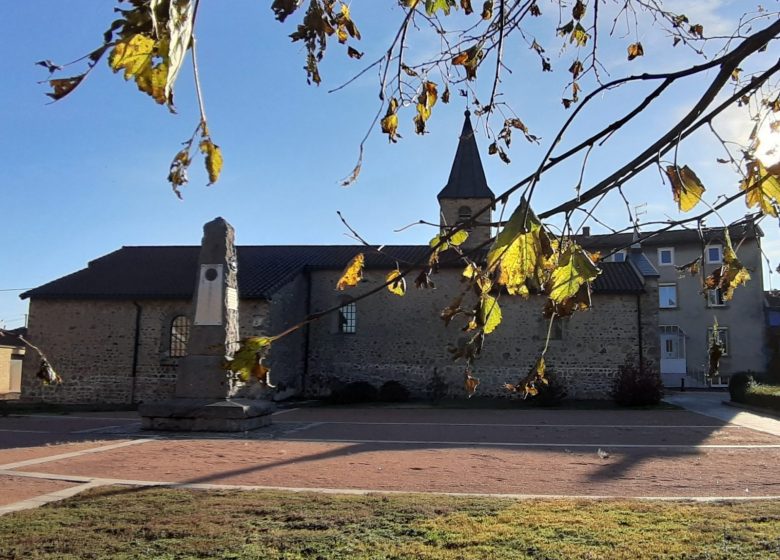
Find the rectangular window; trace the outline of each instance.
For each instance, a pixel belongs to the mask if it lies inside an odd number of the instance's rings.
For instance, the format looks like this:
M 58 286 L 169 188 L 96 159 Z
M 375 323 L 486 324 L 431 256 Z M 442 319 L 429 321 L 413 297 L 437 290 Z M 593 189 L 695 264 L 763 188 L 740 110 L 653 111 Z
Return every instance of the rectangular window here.
M 676 284 L 659 284 L 659 307 L 663 309 L 668 308 L 677 308 L 677 297 Z
M 713 327 L 709 327 L 707 330 L 707 347 L 709 348 L 710 343 L 715 335 L 722 348 L 722 356 L 728 356 L 729 354 L 728 327 L 718 327 L 717 331 L 713 332 Z
M 610 255 L 604 259 L 607 262 L 626 262 L 626 250 L 619 250 Z
M 674 266 L 674 248 L 658 248 L 658 266 Z
M 706 248 L 706 262 L 709 264 L 722 264 L 722 249 L 721 245 L 711 245 Z
M 356 333 L 356 306 L 355 302 L 351 302 L 342 306 L 339 310 L 338 316 L 339 320 L 339 332 L 343 333 L 352 334 Z
M 707 292 L 707 299 L 708 307 L 719 307 L 725 305 L 722 292 L 720 289 L 708 289 Z

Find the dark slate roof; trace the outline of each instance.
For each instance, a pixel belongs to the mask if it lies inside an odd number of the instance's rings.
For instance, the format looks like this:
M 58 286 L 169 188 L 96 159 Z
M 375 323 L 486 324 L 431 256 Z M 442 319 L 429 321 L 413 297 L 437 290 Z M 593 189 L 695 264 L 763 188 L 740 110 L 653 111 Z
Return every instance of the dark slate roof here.
M 199 251 L 199 246 L 136 246 L 123 248 L 90 262 L 86 268 L 23 293 L 21 298 L 59 299 L 189 299 L 193 296 Z M 305 246 L 238 246 L 238 281 L 240 297 L 247 299 L 269 299 L 280 288 L 305 269 L 341 270 L 359 251 L 366 254 L 365 269 L 384 269 L 395 268 L 397 262 L 402 266 L 426 262 L 429 249 L 426 245 L 404 246 L 384 246 L 383 254 L 367 251 L 365 246 Z M 607 293 L 624 292 L 636 293 L 643 291 L 643 280 L 629 263 L 601 263 L 602 273 L 594 285 L 594 291 Z M 442 267 L 461 266 L 455 258 L 448 261 L 446 254 L 442 259 Z
M 28 330 L 24 327 L 8 330 L 0 330 L 0 346 L 21 347 L 26 345 L 19 339 L 19 336 L 26 336 Z
M 475 138 L 475 134 L 469 117 L 470 113 L 466 110 L 464 124 L 447 184 L 438 194 L 438 199 L 448 198 L 455 199 L 484 198 L 495 200 L 494 194 L 488 186 Z
M 601 273 L 594 284 L 594 293 L 640 293 L 644 291 L 644 281 L 638 274 L 636 268 L 629 262 L 606 262 L 598 264 L 601 269 Z
M 639 239 L 641 246 L 674 246 L 687 243 L 694 244 L 700 243 L 699 232 L 695 229 L 678 229 L 656 232 L 639 232 Z M 634 239 L 634 233 L 618 233 L 616 234 L 606 234 L 582 236 L 577 236 L 577 240 L 584 248 L 595 250 L 630 248 Z M 733 243 L 736 244 L 744 238 L 751 239 L 763 236 L 762 230 L 750 220 L 745 220 L 729 227 L 729 233 Z M 702 231 L 705 242 L 723 243 L 724 238 L 724 228 L 704 228 Z
M 775 310 L 780 309 L 780 290 L 764 291 L 766 304 L 768 308 Z

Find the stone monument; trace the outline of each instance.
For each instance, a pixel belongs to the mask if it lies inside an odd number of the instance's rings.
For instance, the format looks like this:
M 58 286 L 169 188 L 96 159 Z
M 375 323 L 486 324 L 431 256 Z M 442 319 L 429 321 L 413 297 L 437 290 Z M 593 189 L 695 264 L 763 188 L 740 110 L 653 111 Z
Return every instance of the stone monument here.
M 258 428 L 270 424 L 270 414 L 275 407 L 267 400 L 236 398 L 238 388 L 222 366 L 226 355 L 230 357 L 237 348 L 239 339 L 237 273 L 237 257 L 234 242 L 234 229 L 221 217 L 204 225 L 204 233 L 198 262 L 197 277 L 191 316 L 193 322 L 187 346 L 187 355 L 180 360 L 175 389 L 175 399 L 166 402 L 144 404 L 139 407 L 143 429 L 189 431 L 243 431 Z

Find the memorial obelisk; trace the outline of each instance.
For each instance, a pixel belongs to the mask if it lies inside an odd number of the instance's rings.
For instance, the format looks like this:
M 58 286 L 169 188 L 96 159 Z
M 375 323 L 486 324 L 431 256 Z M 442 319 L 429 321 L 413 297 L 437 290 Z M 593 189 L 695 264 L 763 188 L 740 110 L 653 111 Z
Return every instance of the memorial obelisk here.
M 187 346 L 187 355 L 179 361 L 174 400 L 145 404 L 139 408 L 143 429 L 190 431 L 245 431 L 269 424 L 273 405 L 269 401 L 255 399 L 235 398 L 237 386 L 222 366 L 226 356 L 231 356 L 237 348 L 239 339 L 238 310 L 237 256 L 234 241 L 234 229 L 221 217 L 204 225 L 204 233 L 198 262 L 196 283 L 191 314 L 192 326 Z

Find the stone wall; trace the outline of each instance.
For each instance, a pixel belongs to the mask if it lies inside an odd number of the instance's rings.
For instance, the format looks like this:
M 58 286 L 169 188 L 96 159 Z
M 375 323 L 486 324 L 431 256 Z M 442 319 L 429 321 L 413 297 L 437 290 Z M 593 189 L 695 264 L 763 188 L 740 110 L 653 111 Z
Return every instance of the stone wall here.
M 101 403 L 124 404 L 164 400 L 173 397 L 178 361 L 170 356 L 170 326 L 174 316 L 191 314 L 191 303 L 184 300 L 139 300 L 140 318 L 138 357 L 134 378 L 133 367 L 137 306 L 131 301 L 101 300 L 65 300 L 33 299 L 30 303 L 28 338 L 45 352 L 64 381 L 60 386 L 43 386 L 35 376 L 39 364 L 32 352 L 25 357 L 22 379 L 22 396 L 23 400 L 62 403 Z M 269 312 L 268 303 L 263 300 L 249 300 L 240 303 L 240 327 L 242 336 L 262 334 Z
M 357 332 L 353 334 L 340 333 L 337 316 L 326 317 L 312 325 L 308 369 L 307 394 L 314 396 L 327 394 L 335 383 L 365 380 L 377 386 L 390 379 L 402 382 L 416 396 L 429 396 L 437 384 L 443 382 L 449 396 L 464 396 L 462 362 L 453 362 L 446 348 L 465 340 L 467 334 L 460 331 L 465 321 L 458 317 L 446 328 L 439 317 L 439 312 L 460 293 L 459 272 L 450 270 L 434 276 L 436 290 L 418 290 L 410 286 L 404 298 L 385 292 L 357 303 Z M 651 280 L 646 293 L 639 298 L 635 295 L 593 295 L 593 309 L 564 320 L 561 340 L 551 340 L 546 357 L 547 368 L 562 380 L 571 398 L 608 398 L 618 367 L 638 351 L 638 303 L 642 304 L 643 341 L 646 355 L 657 362 L 658 350 L 657 323 L 657 289 Z M 543 297 L 532 297 L 528 301 L 503 295 L 500 300 L 503 316 L 501 327 L 486 338 L 482 357 L 476 362 L 475 375 L 482 380 L 477 393 L 481 396 L 508 396 L 503 383 L 515 382 L 526 374 L 544 347 L 548 324 L 542 315 Z M 344 301 L 344 293 L 334 291 L 339 272 L 313 272 L 312 308 L 315 312 Z M 348 294 L 355 295 L 370 290 L 383 280 L 386 271 L 367 271 L 366 281 Z
M 273 343 L 269 358 L 272 383 L 276 385 L 275 398 L 281 398 L 301 393 L 305 363 L 306 336 L 308 328 L 305 326 Z M 269 334 L 277 334 L 295 325 L 306 317 L 309 280 L 308 274 L 300 274 L 272 296 L 270 307 L 270 323 L 265 331 Z
M 439 201 L 441 215 L 443 222 L 450 226 L 455 225 L 458 221 L 460 207 L 468 207 L 473 215 L 492 202 L 488 199 L 443 199 Z M 491 236 L 491 228 L 486 226 L 479 226 L 472 229 L 469 233 L 469 237 L 463 246 L 466 247 L 475 247 L 481 244 L 488 242 Z M 477 222 L 490 222 L 492 214 L 490 209 L 477 218 Z

